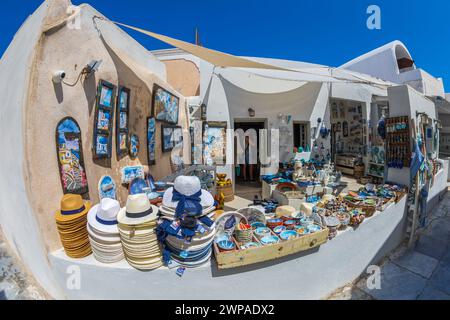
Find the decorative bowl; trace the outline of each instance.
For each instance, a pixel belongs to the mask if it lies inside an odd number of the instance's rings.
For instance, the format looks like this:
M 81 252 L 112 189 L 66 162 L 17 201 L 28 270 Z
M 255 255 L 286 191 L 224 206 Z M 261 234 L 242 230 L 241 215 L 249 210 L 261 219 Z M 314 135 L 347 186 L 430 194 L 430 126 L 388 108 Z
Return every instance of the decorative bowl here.
M 284 227 L 285 225 L 287 229 L 293 229 L 296 224 L 296 221 L 291 219 L 292 220 L 285 221 L 284 223 Z
M 268 245 L 275 244 L 279 242 L 279 238 L 275 236 L 269 236 L 271 235 L 263 237 L 260 241 L 262 245 Z
M 304 235 L 309 234 L 309 230 L 308 227 L 302 226 L 296 226 L 295 228 L 295 232 L 296 231 L 298 235 Z
M 286 227 L 284 226 L 278 226 L 274 228 L 273 231 L 278 235 L 284 231 L 286 231 Z
M 216 236 L 214 240 L 215 243 L 218 243 L 224 241 L 230 241 L 231 238 L 230 237 L 228 234 L 220 234 L 216 235 Z
M 255 234 L 259 237 L 261 238 L 267 236 L 271 234 L 271 232 L 269 228 L 265 227 L 260 227 L 255 230 Z
M 255 222 L 251 224 L 252 229 L 257 230 L 255 229 L 262 228 L 266 227 L 264 223 L 260 222 Z
M 224 251 L 229 251 L 234 250 L 236 246 L 235 243 L 230 240 L 223 240 L 217 243 L 217 244 L 219 248 L 220 249 Z
M 251 248 L 254 248 L 262 246 L 259 243 L 255 242 L 249 242 L 241 246 L 241 249 L 244 250 Z
M 285 230 L 287 231 L 283 231 L 280 235 L 280 238 L 285 241 L 297 237 L 297 232 L 293 230 Z
M 313 233 L 318 232 L 322 230 L 322 226 L 321 228 L 320 226 L 316 224 L 311 224 L 313 225 L 309 225 L 307 228 L 308 233 Z

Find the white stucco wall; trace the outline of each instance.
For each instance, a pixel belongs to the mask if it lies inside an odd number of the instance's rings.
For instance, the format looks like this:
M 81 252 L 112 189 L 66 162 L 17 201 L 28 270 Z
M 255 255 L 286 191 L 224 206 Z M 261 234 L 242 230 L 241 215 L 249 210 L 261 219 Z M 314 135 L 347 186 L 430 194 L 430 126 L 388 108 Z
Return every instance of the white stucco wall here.
M 33 274 L 41 286 L 53 297 L 62 297 L 63 295 L 56 283 L 50 268 L 41 232 L 32 208 L 28 200 L 26 175 L 24 171 L 26 158 L 24 151 L 24 110 L 28 97 L 28 88 L 35 55 L 35 49 L 40 39 L 42 25 L 48 9 L 48 2 L 44 2 L 37 10 L 23 25 L 15 36 L 13 41 L 3 56 L 0 65 L 0 95 L 2 99 L 0 114 L 0 142 L 4 151 L 0 160 L 0 224 L 3 232 L 8 242 L 29 271 Z

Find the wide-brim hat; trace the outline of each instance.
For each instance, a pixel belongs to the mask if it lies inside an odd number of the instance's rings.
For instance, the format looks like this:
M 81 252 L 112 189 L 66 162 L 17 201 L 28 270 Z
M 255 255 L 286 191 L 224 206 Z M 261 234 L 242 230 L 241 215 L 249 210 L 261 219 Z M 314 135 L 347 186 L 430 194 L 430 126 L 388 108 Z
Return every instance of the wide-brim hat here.
M 148 199 L 145 194 L 137 194 L 128 196 L 127 205 L 119 211 L 117 218 L 119 224 L 128 225 L 136 225 L 148 223 L 157 220 L 158 207 L 150 204 Z
M 117 219 L 117 215 L 120 209 L 120 205 L 116 206 L 118 210 L 115 213 L 114 219 L 106 220 L 101 218 L 98 214 L 101 209 L 102 211 L 102 204 L 106 201 L 113 201 L 119 203 L 115 200 L 106 198 L 104 198 L 101 203 L 94 206 L 89 210 L 87 217 L 89 226 L 97 231 L 104 233 L 109 233 L 118 234 Z
M 170 187 L 164 194 L 162 202 L 162 205 L 168 208 L 170 208 L 174 209 L 178 206 L 178 201 L 172 201 L 173 195 L 174 187 Z M 201 191 L 200 200 L 200 205 L 204 208 L 208 208 L 213 206 L 214 204 L 214 199 L 210 192 L 207 191 L 202 189 Z M 179 192 L 181 191 L 176 190 Z
M 88 201 L 84 201 L 80 195 L 70 194 L 65 194 L 61 200 L 60 209 L 56 211 L 55 215 L 55 219 L 57 223 L 61 223 L 70 222 L 77 219 L 81 218 L 87 214 L 91 208 L 91 203 Z

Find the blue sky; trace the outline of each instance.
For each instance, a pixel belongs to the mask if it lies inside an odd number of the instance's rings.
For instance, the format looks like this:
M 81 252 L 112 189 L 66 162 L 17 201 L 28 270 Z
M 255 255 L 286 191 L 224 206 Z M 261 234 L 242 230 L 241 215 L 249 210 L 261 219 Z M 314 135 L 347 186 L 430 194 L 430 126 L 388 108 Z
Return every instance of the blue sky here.
M 73 0 L 74 5 L 87 2 L 111 19 L 184 40 L 194 42 L 194 28 L 199 27 L 201 40 L 204 46 L 233 54 L 241 55 L 280 58 L 304 61 L 334 66 L 338 66 L 359 55 L 393 40 L 401 40 L 406 44 L 418 66 L 438 77 L 443 77 L 448 92 L 450 89 L 450 26 L 449 20 L 450 10 L 450 1 L 446 0 L 370 0 L 317 0 L 313 1 L 307 0 L 178 0 L 165 1 L 141 0 L 114 1 L 110 0 L 93 0 L 81 1 Z M 25 18 L 43 1 L 37 0 L 20 1 L 20 6 L 17 0 L 2 0 L 2 9 L 0 13 L 0 25 L 1 29 L 0 50 L 2 54 Z M 369 30 L 366 26 L 367 17 L 366 10 L 370 4 L 376 4 L 381 8 L 382 30 Z M 150 49 L 168 48 L 165 44 L 134 32 L 126 30 L 146 47 Z

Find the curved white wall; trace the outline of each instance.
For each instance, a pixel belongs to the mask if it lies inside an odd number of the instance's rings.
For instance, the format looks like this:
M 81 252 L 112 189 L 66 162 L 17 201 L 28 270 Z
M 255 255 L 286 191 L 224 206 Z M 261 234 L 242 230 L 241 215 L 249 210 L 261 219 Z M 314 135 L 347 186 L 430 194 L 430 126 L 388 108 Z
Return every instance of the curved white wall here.
M 39 41 L 41 34 L 41 28 L 48 9 L 48 2 L 44 2 L 38 9 L 22 26 L 3 56 L 0 66 L 0 95 L 2 99 L 0 114 L 0 144 L 4 151 L 0 159 L 0 224 L 3 232 L 8 242 L 24 264 L 48 293 L 54 297 L 61 298 L 62 293 L 57 286 L 50 268 L 40 229 L 28 200 L 27 189 L 24 168 L 24 162 L 26 158 L 24 152 L 24 130 L 23 111 L 28 99 L 28 88 L 35 52 L 35 48 Z

